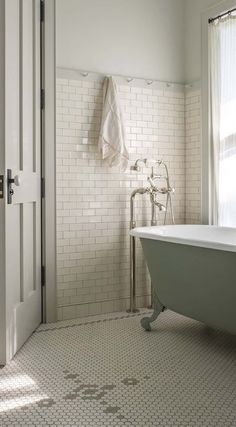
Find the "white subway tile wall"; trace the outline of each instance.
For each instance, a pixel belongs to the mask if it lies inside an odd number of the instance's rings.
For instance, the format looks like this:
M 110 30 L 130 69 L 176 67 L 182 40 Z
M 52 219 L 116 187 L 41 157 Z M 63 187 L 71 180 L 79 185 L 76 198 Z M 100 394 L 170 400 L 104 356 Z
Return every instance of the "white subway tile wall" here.
M 200 89 L 193 89 L 195 90 L 188 89 L 186 92 L 185 111 L 186 133 L 186 223 L 196 224 L 200 223 L 201 207 L 201 96 Z
M 126 124 L 127 146 L 130 156 L 129 169 L 124 173 L 117 169 L 110 169 L 102 162 L 98 147 L 98 140 L 102 108 L 102 82 L 94 81 L 79 76 L 76 80 L 61 78 L 57 78 L 57 143 L 56 147 L 57 165 L 57 257 L 58 261 L 57 282 L 58 294 L 57 303 L 59 320 L 123 310 L 129 307 L 129 246 L 130 198 L 131 192 L 138 187 L 147 186 L 146 178 L 151 169 L 142 168 L 140 173 L 130 171 L 130 166 L 139 158 L 163 159 L 168 165 L 172 184 L 176 189 L 174 200 L 175 219 L 177 223 L 185 223 L 185 99 L 184 88 L 174 89 L 156 89 L 149 87 L 131 87 L 128 83 L 118 86 Z M 147 306 L 150 302 L 150 283 L 141 248 L 138 242 L 137 259 L 137 306 Z M 137 225 L 150 224 L 150 200 L 145 196 L 137 199 Z M 164 214 L 157 212 L 158 224 L 162 223 Z

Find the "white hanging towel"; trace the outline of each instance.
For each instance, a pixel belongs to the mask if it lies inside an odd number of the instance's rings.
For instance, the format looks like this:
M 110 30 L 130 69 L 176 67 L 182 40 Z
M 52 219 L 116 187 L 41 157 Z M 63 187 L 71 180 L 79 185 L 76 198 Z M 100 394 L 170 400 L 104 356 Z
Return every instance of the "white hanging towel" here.
M 104 82 L 103 91 L 103 108 L 101 126 L 99 138 L 99 149 L 102 154 L 102 158 L 107 162 L 110 167 L 120 166 L 124 172 L 127 168 L 129 156 L 125 144 L 125 133 L 124 122 L 115 81 L 112 77 L 106 77 Z

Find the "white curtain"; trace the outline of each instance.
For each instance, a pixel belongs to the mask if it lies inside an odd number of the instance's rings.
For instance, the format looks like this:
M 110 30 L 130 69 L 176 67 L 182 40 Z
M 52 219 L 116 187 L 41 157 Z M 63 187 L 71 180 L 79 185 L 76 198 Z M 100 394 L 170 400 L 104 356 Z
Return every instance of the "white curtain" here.
M 211 178 L 212 184 L 212 215 L 213 223 L 222 226 L 236 227 L 236 16 L 230 15 L 225 18 L 215 21 L 209 25 L 210 37 L 210 69 L 211 91 L 211 125 L 212 129 L 211 170 L 212 174 Z

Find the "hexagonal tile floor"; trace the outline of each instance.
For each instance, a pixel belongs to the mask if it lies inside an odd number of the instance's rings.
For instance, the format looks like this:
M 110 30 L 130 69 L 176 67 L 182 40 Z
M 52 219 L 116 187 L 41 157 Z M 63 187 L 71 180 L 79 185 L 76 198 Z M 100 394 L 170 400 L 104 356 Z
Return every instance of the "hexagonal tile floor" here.
M 11 363 L 0 370 L 0 425 L 5 427 L 10 426 L 67 426 L 90 427 L 100 426 L 171 427 L 225 427 L 236 426 L 236 338 L 218 331 L 214 331 L 199 323 L 166 310 L 154 324 L 152 332 L 144 332 L 140 325 L 140 315 L 128 316 L 124 314 L 96 317 L 41 326 L 21 349 Z

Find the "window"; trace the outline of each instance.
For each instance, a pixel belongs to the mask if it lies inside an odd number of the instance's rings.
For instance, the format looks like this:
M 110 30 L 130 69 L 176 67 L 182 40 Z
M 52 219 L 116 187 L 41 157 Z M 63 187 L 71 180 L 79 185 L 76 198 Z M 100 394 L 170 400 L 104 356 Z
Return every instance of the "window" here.
M 233 13 L 213 21 L 209 24 L 210 70 L 210 93 L 211 115 L 211 130 L 212 142 L 211 146 L 212 168 L 212 202 L 214 223 L 223 226 L 236 227 L 236 15 Z

